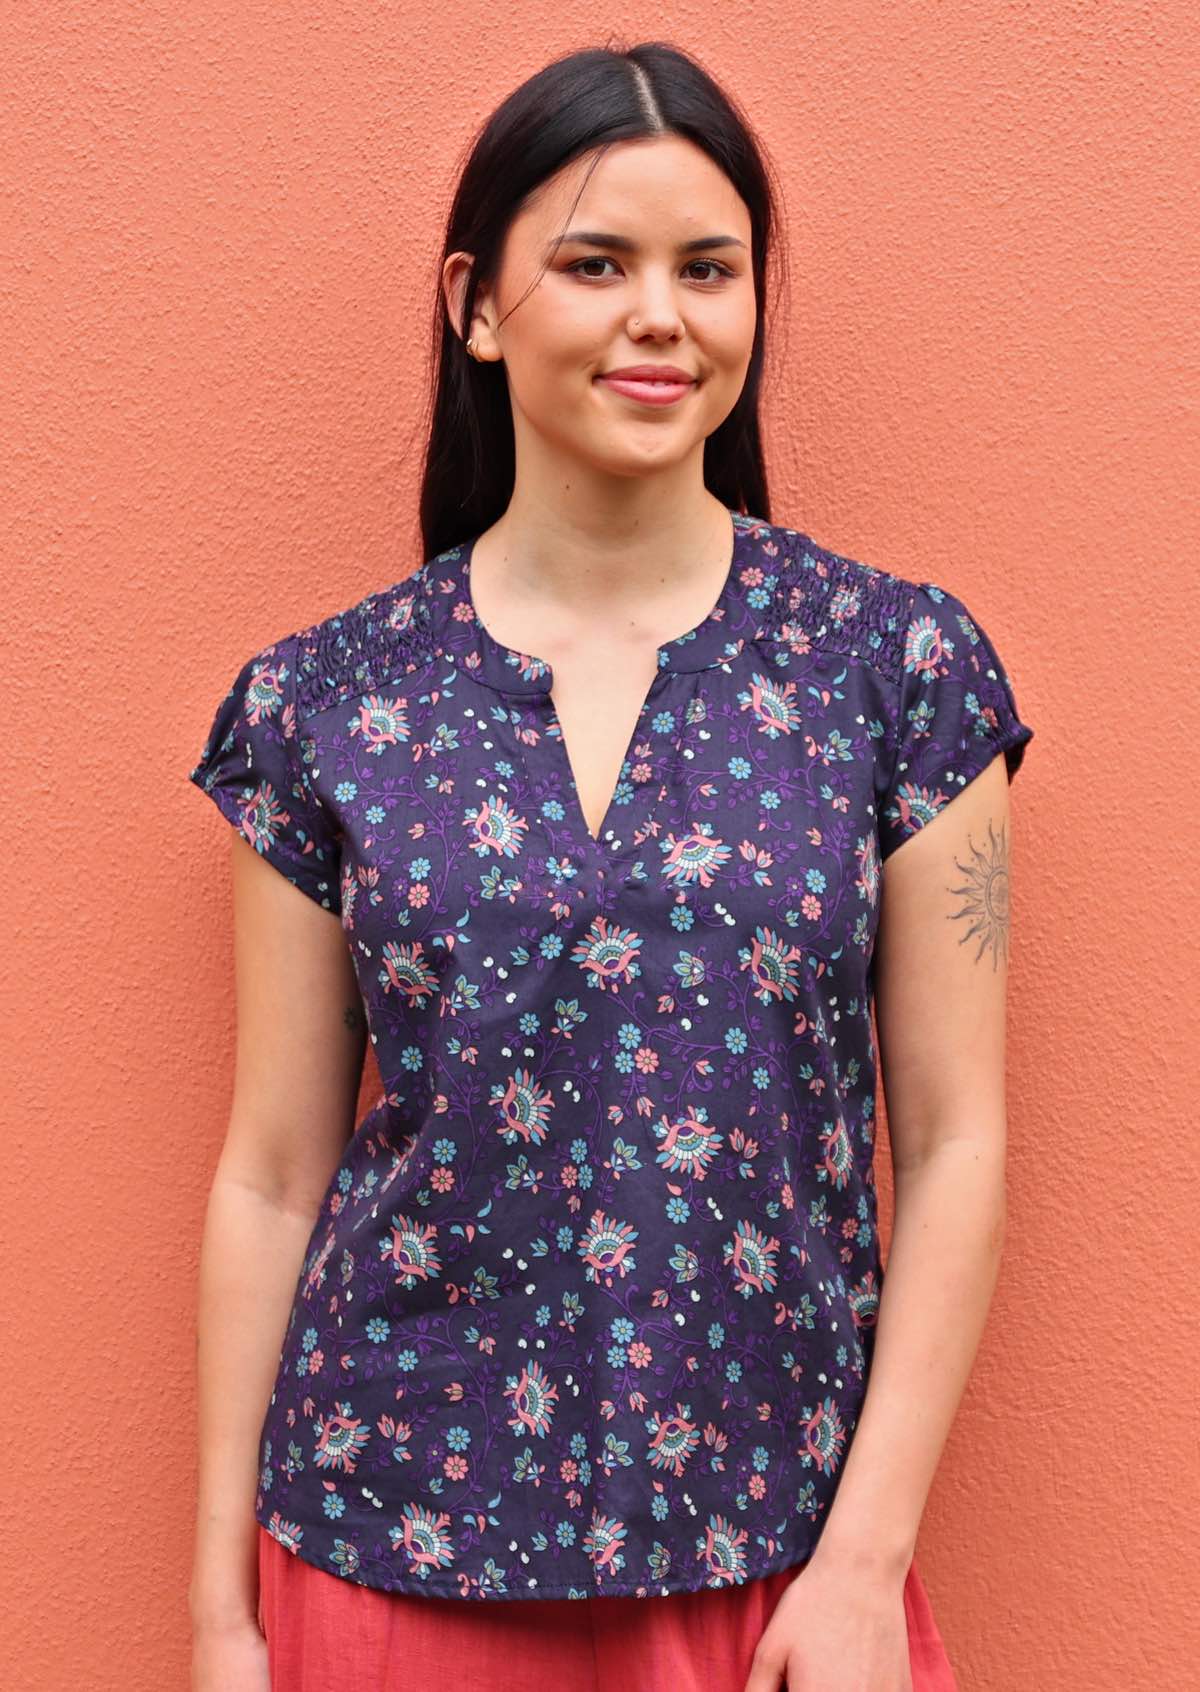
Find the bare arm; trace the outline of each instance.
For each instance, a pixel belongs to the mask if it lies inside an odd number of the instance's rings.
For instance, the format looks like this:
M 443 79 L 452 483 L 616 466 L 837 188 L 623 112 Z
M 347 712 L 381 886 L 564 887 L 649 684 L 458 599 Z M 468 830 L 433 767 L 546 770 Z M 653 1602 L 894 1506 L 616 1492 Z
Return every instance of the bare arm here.
M 366 1039 L 361 1001 L 341 920 L 296 889 L 236 833 L 232 840 L 237 1012 L 236 1073 L 228 1128 L 209 1197 L 200 1255 L 197 1337 L 199 1466 L 195 1547 L 189 1602 L 194 1627 L 220 1630 L 255 1622 L 258 1595 L 256 1500 L 258 1442 L 303 1256 L 325 1191 L 352 1132 Z
M 1009 924 L 1009 798 L 1004 755 L 998 755 L 943 811 L 886 860 L 876 956 L 876 1014 L 895 1177 L 895 1221 L 881 1300 L 868 1390 L 836 1496 L 815 1554 L 825 1563 L 844 1560 L 903 1581 L 911 1562 L 927 1494 L 974 1361 L 996 1281 L 1005 1228 L 1005 1002 Z

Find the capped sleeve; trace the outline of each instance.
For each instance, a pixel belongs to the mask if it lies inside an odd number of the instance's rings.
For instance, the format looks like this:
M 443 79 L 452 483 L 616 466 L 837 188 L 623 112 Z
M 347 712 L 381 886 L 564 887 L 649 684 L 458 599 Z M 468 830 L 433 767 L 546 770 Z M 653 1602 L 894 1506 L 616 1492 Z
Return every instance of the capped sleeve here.
M 879 810 L 880 851 L 883 858 L 930 821 L 1003 750 L 1010 784 L 1019 768 L 1034 730 L 1021 720 L 1010 681 L 992 641 L 959 598 L 930 582 L 916 586 L 903 637 L 892 740 L 895 756 Z
M 296 708 L 296 664 L 298 637 L 293 634 L 273 643 L 246 660 L 217 707 L 208 736 L 188 779 L 212 799 L 225 817 L 264 858 L 318 904 L 340 914 L 339 866 L 341 837 L 336 822 L 318 800 L 301 757 Z

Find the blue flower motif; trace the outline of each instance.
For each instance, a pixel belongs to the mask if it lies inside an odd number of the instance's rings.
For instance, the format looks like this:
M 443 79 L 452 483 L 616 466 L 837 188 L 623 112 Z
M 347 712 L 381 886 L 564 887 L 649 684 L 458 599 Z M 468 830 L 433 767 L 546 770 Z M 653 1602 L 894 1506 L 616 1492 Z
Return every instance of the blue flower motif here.
M 724 1038 L 726 1047 L 731 1053 L 738 1054 L 743 1053 L 748 1047 L 748 1038 L 745 1028 L 733 1027 L 726 1031 Z
M 348 804 L 352 802 L 357 794 L 358 789 L 356 781 L 345 780 L 338 783 L 334 789 L 334 797 L 339 804 Z

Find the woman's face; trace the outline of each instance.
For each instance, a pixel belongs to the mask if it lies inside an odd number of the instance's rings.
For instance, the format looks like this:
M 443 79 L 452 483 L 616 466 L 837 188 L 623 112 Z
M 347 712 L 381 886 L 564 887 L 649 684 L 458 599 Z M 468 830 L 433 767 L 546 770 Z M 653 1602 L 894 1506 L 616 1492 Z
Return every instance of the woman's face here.
M 549 181 L 510 226 L 495 285 L 478 291 L 469 334 L 483 360 L 503 360 L 512 405 L 518 466 L 560 470 L 562 458 L 584 463 L 599 473 L 628 476 L 679 465 L 726 419 L 741 393 L 752 352 L 756 318 L 749 211 L 728 179 L 700 148 L 674 135 L 614 145 L 601 157 L 571 211 L 590 160 L 581 157 Z M 604 373 L 635 365 L 675 366 L 694 379 L 674 404 L 650 405 L 600 379 Z M 448 258 L 444 278 L 453 322 L 461 323 L 460 299 L 466 282 L 465 254 Z

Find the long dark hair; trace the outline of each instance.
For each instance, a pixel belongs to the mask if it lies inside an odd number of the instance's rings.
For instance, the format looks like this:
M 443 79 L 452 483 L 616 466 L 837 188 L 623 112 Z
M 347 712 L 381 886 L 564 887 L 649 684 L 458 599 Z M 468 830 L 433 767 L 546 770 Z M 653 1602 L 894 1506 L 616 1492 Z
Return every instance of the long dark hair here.
M 577 156 L 596 150 L 591 173 L 607 145 L 671 132 L 690 139 L 721 168 L 748 207 L 752 228 L 752 266 L 758 311 L 753 349 L 742 393 L 731 413 L 704 443 L 704 484 L 729 508 L 771 519 L 757 405 L 764 357 L 765 280 L 773 233 L 779 224 L 778 201 L 764 156 L 734 102 L 694 60 L 670 45 L 654 42 L 623 49 L 609 46 L 578 51 L 549 64 L 513 91 L 487 120 L 470 149 L 450 210 L 441 257 L 432 341 L 436 365 L 420 499 L 423 552 L 427 560 L 485 530 L 501 516 L 510 501 L 516 469 L 510 400 L 501 366 L 472 359 L 451 320 L 441 285 L 441 269 L 450 253 L 463 250 L 475 256 L 463 303 L 463 323 L 470 323 L 478 284 L 494 278 L 507 228 L 531 193 Z

